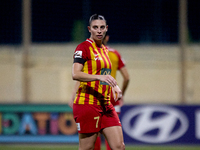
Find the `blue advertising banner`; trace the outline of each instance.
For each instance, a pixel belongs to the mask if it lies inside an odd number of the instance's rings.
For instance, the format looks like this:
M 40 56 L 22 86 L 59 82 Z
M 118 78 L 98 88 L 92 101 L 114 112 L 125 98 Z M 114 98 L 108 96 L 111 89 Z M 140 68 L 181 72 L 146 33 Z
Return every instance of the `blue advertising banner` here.
M 78 136 L 76 124 L 74 120 L 71 108 L 67 105 L 36 105 L 32 104 L 28 105 L 10 105 L 4 104 L 6 105 L 0 105 L 0 143 L 11 143 L 20 142 L 27 143 L 25 142 L 32 143 L 36 142 L 39 143 L 78 143 Z
M 182 144 L 186 145 L 195 144 L 200 144 L 200 105 L 144 105 L 124 105 L 121 109 L 120 119 L 122 124 L 123 131 L 125 144 L 143 144 L 141 145 L 150 144 L 158 145 L 161 144 L 171 144 L 169 145 Z M 78 143 L 78 136 L 76 124 L 74 120 L 71 108 L 67 105 L 33 105 L 35 104 L 27 105 L 9 105 L 0 105 L 0 143 Z
M 120 119 L 122 124 L 125 143 L 134 144 L 171 144 L 200 144 L 200 105 L 124 105 L 121 110 Z

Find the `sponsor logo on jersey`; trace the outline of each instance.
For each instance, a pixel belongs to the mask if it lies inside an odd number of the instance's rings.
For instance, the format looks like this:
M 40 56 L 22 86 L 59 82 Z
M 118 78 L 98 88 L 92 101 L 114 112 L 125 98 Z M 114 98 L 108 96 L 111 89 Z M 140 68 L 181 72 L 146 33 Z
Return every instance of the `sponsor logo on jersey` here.
M 101 71 L 101 75 L 110 75 L 111 73 L 111 69 L 107 68 L 102 68 Z M 100 84 L 103 85 L 110 85 L 108 83 L 100 81 Z
M 177 139 L 181 137 L 187 131 L 189 124 L 188 120 L 184 113 L 177 109 L 172 107 L 164 106 L 142 106 L 140 107 L 132 108 L 123 115 L 122 122 L 122 126 L 124 130 L 124 132 L 132 138 L 137 140 L 140 141 L 148 143 L 164 143 L 172 141 Z

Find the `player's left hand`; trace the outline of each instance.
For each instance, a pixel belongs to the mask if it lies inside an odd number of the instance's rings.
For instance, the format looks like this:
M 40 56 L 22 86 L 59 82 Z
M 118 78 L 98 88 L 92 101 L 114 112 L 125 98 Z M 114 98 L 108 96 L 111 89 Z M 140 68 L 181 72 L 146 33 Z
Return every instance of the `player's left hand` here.
M 116 101 L 120 99 L 122 96 L 122 92 L 118 85 L 117 85 L 113 87 L 112 86 L 112 90 L 114 97 L 115 102 Z

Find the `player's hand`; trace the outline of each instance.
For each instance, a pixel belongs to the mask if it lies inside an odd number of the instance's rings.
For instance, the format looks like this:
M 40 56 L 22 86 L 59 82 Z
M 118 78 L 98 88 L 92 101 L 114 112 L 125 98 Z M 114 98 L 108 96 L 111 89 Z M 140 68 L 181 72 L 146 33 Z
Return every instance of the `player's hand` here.
M 117 81 L 110 75 L 100 75 L 99 78 L 100 81 L 108 83 L 111 87 L 113 87 L 117 85 Z
M 113 87 L 112 86 L 112 90 L 114 97 L 115 102 L 116 101 L 122 98 L 122 92 L 118 85 L 117 85 Z

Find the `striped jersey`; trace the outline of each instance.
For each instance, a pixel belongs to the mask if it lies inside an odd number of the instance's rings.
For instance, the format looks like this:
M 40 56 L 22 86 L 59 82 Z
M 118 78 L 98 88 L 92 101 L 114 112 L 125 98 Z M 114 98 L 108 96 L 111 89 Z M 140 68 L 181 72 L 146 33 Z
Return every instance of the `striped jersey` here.
M 126 65 L 125 64 L 125 63 L 123 59 L 118 51 L 107 46 L 106 46 L 109 51 L 109 57 L 112 64 L 112 67 L 111 76 L 115 78 L 116 80 L 117 70 L 119 70 Z M 115 101 L 112 92 L 111 94 L 111 102 L 113 105 L 114 106 L 119 105 L 119 101 Z
M 123 59 L 118 51 L 107 46 L 106 46 L 109 51 L 109 57 L 112 64 L 112 67 L 111 76 L 115 78 L 116 79 L 117 70 L 121 70 L 120 69 L 125 66 L 125 62 L 124 59 Z
M 79 63 L 83 64 L 83 68 L 82 70 L 84 73 L 96 75 L 106 75 L 111 73 L 111 64 L 108 53 L 108 50 L 103 44 L 101 48 L 100 48 L 96 46 L 96 43 L 89 39 L 87 39 L 87 40 L 78 45 L 74 53 L 74 63 Z M 103 105 L 110 104 L 111 87 L 105 82 L 104 82 L 98 80 L 94 81 L 86 82 L 81 82 L 74 101 L 75 104 L 84 104 L 99 105 Z

